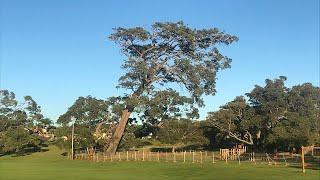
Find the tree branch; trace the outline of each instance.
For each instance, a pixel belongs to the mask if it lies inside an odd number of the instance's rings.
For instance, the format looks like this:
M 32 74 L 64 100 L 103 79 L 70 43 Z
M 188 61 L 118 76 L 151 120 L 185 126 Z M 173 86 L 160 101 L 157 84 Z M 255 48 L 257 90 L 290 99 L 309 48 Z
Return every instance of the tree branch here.
M 244 134 L 249 136 L 249 140 L 242 139 L 242 138 L 235 134 L 229 129 L 226 129 L 214 123 L 211 124 L 220 130 L 224 132 L 227 132 L 229 136 L 230 136 L 241 142 L 251 145 L 253 145 L 254 144 L 251 133 L 247 130 L 246 129 L 246 134 Z

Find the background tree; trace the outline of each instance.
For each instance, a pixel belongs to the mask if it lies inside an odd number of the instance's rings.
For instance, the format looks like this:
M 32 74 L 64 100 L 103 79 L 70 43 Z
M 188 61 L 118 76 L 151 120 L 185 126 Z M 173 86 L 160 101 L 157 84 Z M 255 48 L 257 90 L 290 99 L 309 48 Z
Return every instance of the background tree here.
M 320 92 L 319 88 L 307 83 L 289 88 L 285 86 L 286 77 L 282 76 L 274 80 L 267 79 L 264 87 L 256 85 L 251 92 L 246 94 L 248 97 L 248 103 L 244 97 L 239 97 L 223 106 L 218 111 L 209 113 L 207 120 L 212 125 L 220 130 L 226 136 L 232 137 L 240 142 L 248 144 L 260 149 L 279 150 L 291 150 L 300 148 L 302 146 L 310 145 L 319 143 L 320 131 L 319 132 L 320 116 L 319 110 L 320 104 Z
M 232 101 L 223 106 L 221 106 L 219 111 L 215 112 L 210 112 L 207 119 L 213 126 L 218 128 L 221 132 L 226 134 L 229 137 L 231 137 L 241 142 L 246 144 L 253 145 L 254 143 L 254 135 L 257 134 L 256 138 L 260 138 L 258 127 L 259 129 L 259 117 L 255 113 L 254 109 L 249 106 L 243 96 L 239 96 Z
M 46 139 L 38 133 L 39 127 L 38 126 L 39 122 L 44 121 L 43 115 L 41 113 L 41 108 L 37 104 L 35 100 L 33 100 L 31 96 L 25 96 L 23 102 L 19 103 L 14 93 L 7 90 L 0 90 L 0 153 L 23 153 L 28 149 L 31 151 L 39 150 L 41 145 Z
M 238 40 L 238 38 L 220 31 L 216 28 L 210 29 L 193 29 L 186 26 L 183 22 L 171 23 L 167 22 L 165 23 L 155 23 L 149 31 L 140 27 L 130 28 L 116 28 L 114 33 L 110 35 L 110 39 L 116 42 L 120 47 L 121 51 L 126 57 L 122 67 L 126 72 L 119 80 L 119 87 L 127 89 L 131 91 L 130 95 L 126 96 L 125 108 L 122 111 L 121 118 L 107 151 L 109 153 L 115 153 L 131 114 L 135 109 L 142 96 L 153 91 L 155 87 L 161 87 L 161 85 L 170 83 L 182 85 L 189 91 L 194 103 L 202 107 L 203 103 L 201 98 L 202 94 L 211 95 L 215 94 L 216 73 L 220 70 L 230 67 L 231 59 L 221 54 L 217 48 L 217 44 L 229 44 Z
M 203 132 L 200 125 L 200 122 L 194 122 L 190 120 L 185 119 L 183 120 L 173 120 L 165 121 L 162 125 L 157 134 L 159 140 L 163 143 L 173 145 L 172 151 L 175 151 L 175 149 L 180 147 L 187 146 L 197 146 L 206 145 L 210 142 L 209 141 L 203 134 Z
M 65 136 L 69 137 L 71 134 L 63 134 L 63 132 L 67 133 L 69 131 L 63 131 L 64 127 L 69 125 L 70 122 L 74 120 L 76 125 L 75 132 L 76 133 L 75 140 L 77 148 L 86 147 L 86 146 L 91 147 L 96 146 L 98 141 L 106 143 L 109 139 L 107 135 L 103 131 L 107 132 L 110 128 L 114 127 L 111 124 L 118 120 L 119 116 L 115 114 L 117 106 L 116 99 L 118 98 L 112 97 L 107 100 L 103 100 L 99 99 L 89 96 L 85 97 L 80 97 L 75 101 L 73 105 L 68 108 L 67 112 L 63 114 L 58 118 L 57 123 L 62 125 L 61 130 L 58 130 L 60 136 Z M 103 128 L 105 124 L 108 124 L 107 127 Z
M 316 87 L 309 83 L 305 83 L 301 85 L 293 86 L 287 94 L 287 110 L 284 116 L 277 126 L 273 128 L 272 133 L 268 136 L 267 141 L 269 147 L 278 147 L 279 149 L 286 150 L 298 149 L 302 146 L 304 146 L 316 144 L 320 144 L 320 92 L 320 88 Z

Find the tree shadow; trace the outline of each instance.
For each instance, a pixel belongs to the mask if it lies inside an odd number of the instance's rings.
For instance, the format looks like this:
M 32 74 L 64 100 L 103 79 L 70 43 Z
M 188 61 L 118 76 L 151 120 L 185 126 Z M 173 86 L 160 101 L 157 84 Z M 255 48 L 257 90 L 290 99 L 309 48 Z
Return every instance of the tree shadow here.
M 13 151 L 1 154 L 0 155 L 0 156 L 11 155 L 11 157 L 18 157 L 30 155 L 37 152 L 46 152 L 50 150 L 46 148 L 49 146 L 46 144 L 42 144 L 38 146 L 34 145 L 30 145 L 23 148 L 17 151 Z

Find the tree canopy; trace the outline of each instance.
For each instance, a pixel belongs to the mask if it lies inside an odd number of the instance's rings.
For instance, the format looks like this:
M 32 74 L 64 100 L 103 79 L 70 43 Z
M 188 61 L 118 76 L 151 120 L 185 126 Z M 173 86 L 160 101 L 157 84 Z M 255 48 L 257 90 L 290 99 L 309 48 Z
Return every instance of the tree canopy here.
M 243 143 L 268 148 L 272 148 L 276 147 L 287 150 L 294 148 L 298 148 L 303 145 L 320 144 L 320 130 L 319 126 L 320 122 L 320 88 L 316 87 L 309 83 L 306 83 L 289 88 L 285 86 L 286 77 L 281 76 L 274 80 L 267 79 L 264 87 L 256 85 L 254 89 L 249 93 L 247 93 L 248 101 L 243 97 L 238 97 L 234 100 L 221 107 L 219 111 L 209 113 L 207 120 L 210 121 L 213 126 L 218 128 L 228 136 L 230 136 Z
M 45 139 L 41 130 L 41 129 L 50 127 L 52 123 L 50 119 L 46 118 L 42 115 L 41 108 L 34 99 L 30 96 L 25 96 L 23 102 L 19 103 L 14 93 L 7 90 L 0 90 L 0 153 L 24 153 L 27 149 L 36 150 L 40 149 L 40 145 L 43 141 Z M 47 131 L 48 129 L 44 130 Z
M 127 96 L 125 106 L 122 112 L 122 117 L 112 139 L 108 152 L 114 154 L 120 141 L 126 125 L 131 114 L 144 96 L 151 93 L 158 88 L 165 89 L 163 84 L 183 86 L 189 92 L 192 100 L 190 104 L 196 104 L 203 107 L 202 95 L 214 95 L 216 92 L 215 86 L 216 82 L 216 76 L 219 70 L 229 68 L 232 60 L 226 56 L 221 54 L 217 46 L 221 44 L 228 45 L 238 40 L 236 36 L 231 35 L 221 31 L 216 28 L 202 29 L 198 29 L 190 28 L 181 21 L 176 23 L 166 22 L 157 22 L 152 25 L 151 29 L 145 29 L 141 27 L 127 28 L 115 28 L 114 33 L 110 35 L 110 39 L 118 44 L 125 58 L 122 68 L 125 70 L 125 74 L 120 77 L 118 87 L 132 91 Z

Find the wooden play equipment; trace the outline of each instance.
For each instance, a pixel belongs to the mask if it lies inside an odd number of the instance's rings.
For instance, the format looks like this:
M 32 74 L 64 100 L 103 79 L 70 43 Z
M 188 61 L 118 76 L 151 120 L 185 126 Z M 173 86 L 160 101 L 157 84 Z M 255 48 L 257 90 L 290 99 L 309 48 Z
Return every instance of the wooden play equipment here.
M 238 145 L 236 146 L 231 149 L 220 149 L 220 158 L 221 160 L 225 160 L 227 164 L 227 160 L 229 159 L 231 160 L 235 160 L 239 159 L 240 155 L 244 154 L 244 152 L 245 154 L 247 149 L 246 146 L 239 145 L 238 147 Z
M 302 168 L 302 172 L 305 173 L 305 168 L 307 165 L 305 162 L 305 154 L 310 153 L 311 153 L 312 157 L 314 155 L 314 151 L 316 150 L 320 150 L 320 147 L 315 147 L 313 144 L 312 146 L 308 146 L 306 147 L 302 146 L 301 149 L 301 154 Z

